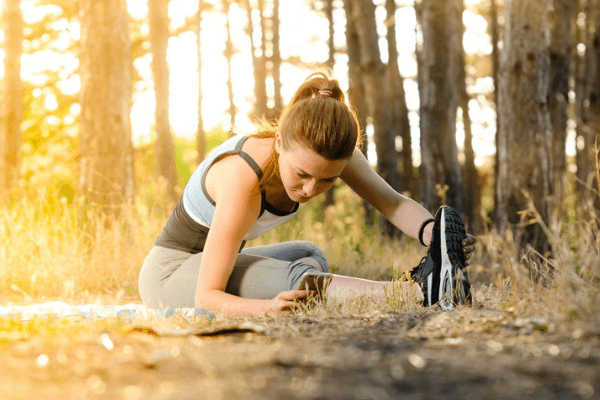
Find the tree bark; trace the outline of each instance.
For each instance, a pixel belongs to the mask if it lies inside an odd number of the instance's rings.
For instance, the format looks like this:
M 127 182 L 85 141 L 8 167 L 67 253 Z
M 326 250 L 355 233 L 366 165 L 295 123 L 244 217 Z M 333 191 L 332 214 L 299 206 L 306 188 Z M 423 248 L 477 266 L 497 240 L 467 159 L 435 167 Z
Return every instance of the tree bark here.
M 346 16 L 346 39 L 348 59 L 349 89 L 348 93 L 349 101 L 356 110 L 363 138 L 362 152 L 367 159 L 369 142 L 365 132 L 367 124 L 367 118 L 368 112 L 365 100 L 365 90 L 361 75 L 360 58 L 360 51 L 359 40 L 356 25 L 362 22 L 360 18 L 360 14 L 353 12 L 353 3 L 345 0 L 344 5 Z M 374 209 L 369 203 L 363 201 L 366 225 L 372 226 L 374 222 Z
M 350 17 L 361 22 L 355 24 L 360 52 L 360 69 L 365 89 L 365 96 L 368 113 L 372 120 L 377 157 L 377 173 L 395 189 L 399 191 L 399 182 L 395 146 L 394 131 L 392 125 L 392 115 L 389 106 L 390 94 L 385 79 L 386 66 L 381 61 L 375 15 L 375 6 L 371 0 L 354 0 L 351 11 Z M 400 231 L 384 218 L 380 218 L 380 231 L 387 236 L 394 236 L 399 235 Z
M 473 234 L 477 234 L 481 229 L 480 206 L 481 208 L 481 187 L 479 179 L 479 175 L 475 163 L 475 154 L 472 142 L 473 138 L 469 106 L 470 97 L 467 90 L 466 61 L 466 56 L 463 45 L 463 39 L 465 31 L 465 27 L 462 21 L 462 17 L 464 10 L 464 1 L 460 0 L 459 11 L 457 18 L 457 22 L 461 28 L 460 39 L 460 57 L 461 61 L 460 72 L 460 105 L 461 109 L 465 135 L 464 144 L 464 152 L 465 156 L 464 169 L 465 191 L 464 191 L 466 223 L 469 229 Z
M 206 138 L 203 123 L 202 100 L 203 100 L 202 89 L 202 69 L 201 44 L 202 42 L 201 37 L 202 27 L 201 29 L 202 19 L 202 13 L 204 9 L 204 0 L 198 0 L 198 10 L 195 23 L 197 42 L 197 51 L 198 65 L 197 69 L 198 73 L 198 120 L 196 137 L 198 154 L 197 159 L 197 163 L 200 164 L 206 156 L 207 151 L 206 146 Z
M 555 185 L 554 204 L 562 207 L 564 195 L 562 186 L 567 174 L 566 146 L 569 97 L 568 96 L 574 45 L 573 41 L 574 37 L 573 26 L 577 9 L 577 2 L 570 0 L 553 0 L 554 12 L 554 24 L 552 32 L 550 51 L 550 84 L 548 96 L 548 103 L 553 133 L 552 147 L 553 155 L 553 178 Z
M 327 68 L 333 70 L 335 62 L 334 30 L 333 9 L 333 0 L 325 0 L 324 3 L 325 9 L 325 13 L 328 23 L 328 31 L 329 33 L 327 42 L 328 46 L 328 55 Z M 324 193 L 325 194 L 322 206 L 325 208 L 331 206 L 335 203 L 335 195 L 336 185 L 334 185 Z
M 386 79 L 391 95 L 390 102 L 392 113 L 394 131 L 395 137 L 399 137 L 402 143 L 402 147 L 397 153 L 398 163 L 401 167 L 400 180 L 400 186 L 402 190 L 408 192 L 410 197 L 416 198 L 418 194 L 418 184 L 413 171 L 412 145 L 411 130 L 404 86 L 404 79 L 399 71 L 397 43 L 396 38 L 396 23 L 395 19 L 396 5 L 395 0 L 386 0 L 385 5 L 387 16 L 386 20 L 387 30 L 387 39 L 389 59 L 386 71 Z
M 421 200 L 427 209 L 434 210 L 444 203 L 451 206 L 464 216 L 463 183 L 462 169 L 458 160 L 458 151 L 456 141 L 456 115 L 460 94 L 460 30 L 456 17 L 459 7 L 458 0 L 424 0 L 421 6 L 421 21 L 423 37 L 423 46 L 420 52 L 420 91 L 421 151 L 422 161 L 420 169 L 421 182 Z
M 93 0 L 79 0 L 79 17 L 81 25 L 80 58 L 79 72 L 81 81 L 80 99 L 81 107 L 80 126 L 81 124 L 80 147 L 81 154 L 79 187 L 85 198 L 86 209 L 94 205 L 98 205 L 100 210 L 113 215 L 119 212 L 121 206 L 132 200 L 134 193 L 133 152 L 130 119 L 132 84 L 132 70 L 131 49 L 128 31 L 129 18 L 125 0 L 108 0 L 100 2 Z
M 596 212 L 600 212 L 600 196 L 598 192 L 600 185 L 600 174 L 598 162 L 598 153 L 597 149 L 600 145 L 600 87 L 600 17 L 600 0 L 588 0 L 586 8 L 586 16 L 585 39 L 586 49 L 584 58 L 583 75 L 581 79 L 581 85 L 580 120 L 578 126 L 577 151 L 577 175 L 581 183 L 579 187 L 580 200 L 586 206 L 586 210 L 591 211 L 595 208 Z
M 177 176 L 173 137 L 171 131 L 169 112 L 169 69 L 167 59 L 168 42 L 170 37 L 169 28 L 168 5 L 170 0 L 148 0 L 148 8 L 152 57 L 152 70 L 154 81 L 155 100 L 156 104 L 155 115 L 156 140 L 155 147 L 156 169 L 158 177 L 166 179 L 168 192 L 172 197 L 175 193 L 174 189 L 177 184 Z
M 494 100 L 496 115 L 496 124 L 495 144 L 496 152 L 494 156 L 494 182 L 498 181 L 498 154 L 500 125 L 501 121 L 498 115 L 499 78 L 500 65 L 499 64 L 500 54 L 498 45 L 500 36 L 498 18 L 497 0 L 490 0 L 490 32 L 492 44 L 492 64 L 494 88 Z M 493 214 L 496 215 L 495 207 L 498 203 L 497 193 L 494 190 L 494 209 Z
M 230 119 L 230 127 L 229 136 L 233 136 L 233 131 L 235 127 L 236 107 L 235 107 L 233 90 L 232 75 L 232 68 L 231 63 L 234 53 L 233 43 L 231 38 L 230 19 L 229 15 L 231 0 L 225 0 L 224 2 L 226 22 L 226 45 L 224 53 L 227 61 L 228 73 L 227 85 L 230 105 L 229 109 Z
M 272 75 L 274 86 L 274 108 L 272 114 L 275 118 L 279 116 L 284 107 L 282 95 L 281 91 L 282 87 L 280 72 L 282 60 L 281 61 L 280 44 L 280 31 L 279 8 L 280 4 L 279 0 L 273 0 L 273 12 L 271 28 L 272 30 L 272 43 L 273 53 L 271 58 L 272 64 Z
M 265 53 L 264 36 L 264 29 L 265 25 L 263 20 L 264 0 L 258 0 L 258 6 L 256 12 L 260 21 L 259 25 L 260 29 L 260 44 L 256 42 L 254 25 L 252 16 L 254 10 L 249 0 L 245 0 L 245 4 L 247 13 L 248 20 L 247 33 L 250 39 L 252 51 L 252 59 L 254 82 L 254 86 L 255 100 L 253 110 L 254 118 L 261 118 L 266 116 L 268 109 L 267 104 L 266 77 Z
M 4 63 L 4 77 L 2 81 L 0 99 L 2 100 L 0 104 L 0 197 L 7 199 L 19 180 L 19 150 L 21 142 L 21 131 L 20 127 L 23 116 L 23 91 L 20 73 L 21 69 L 21 57 L 23 50 L 23 23 L 19 0 L 4 0 L 2 15 L 2 23 L 4 30 L 4 48 L 5 52 Z
M 496 208 L 498 225 L 501 232 L 514 227 L 521 223 L 525 224 L 519 243 L 522 249 L 531 246 L 543 255 L 551 248 L 541 226 L 529 213 L 533 204 L 544 223 L 549 224 L 549 207 L 548 200 L 553 192 L 552 169 L 552 130 L 547 102 L 549 89 L 550 58 L 549 54 L 551 21 L 552 0 L 508 0 L 505 4 L 505 14 L 504 45 L 500 69 L 499 118 L 501 119 L 498 152 L 499 161 L 496 188 L 498 203 Z

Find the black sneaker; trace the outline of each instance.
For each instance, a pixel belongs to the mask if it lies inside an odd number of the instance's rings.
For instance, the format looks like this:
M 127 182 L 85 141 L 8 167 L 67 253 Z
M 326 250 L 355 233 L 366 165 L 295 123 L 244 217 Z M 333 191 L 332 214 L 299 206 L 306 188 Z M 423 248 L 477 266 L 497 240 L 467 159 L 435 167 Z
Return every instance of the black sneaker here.
M 457 304 L 472 304 L 472 299 L 468 277 L 465 267 L 465 261 L 462 242 L 466 237 L 464 225 L 458 213 L 450 207 L 442 205 L 436 214 L 433 230 L 433 237 L 426 257 L 421 260 L 420 264 L 411 271 L 411 277 L 421 286 L 424 299 L 423 306 L 431 306 L 439 303 L 442 309 L 451 310 Z

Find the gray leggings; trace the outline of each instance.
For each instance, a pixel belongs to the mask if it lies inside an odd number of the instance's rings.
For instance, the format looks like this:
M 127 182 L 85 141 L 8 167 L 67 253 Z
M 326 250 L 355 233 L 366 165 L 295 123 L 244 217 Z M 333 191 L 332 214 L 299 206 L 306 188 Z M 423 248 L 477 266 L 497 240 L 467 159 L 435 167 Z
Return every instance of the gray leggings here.
M 303 274 L 307 272 L 328 272 L 328 264 L 322 251 L 312 243 L 304 241 L 291 241 L 272 245 L 255 247 L 244 249 L 238 254 L 235 265 L 226 287 L 226 292 L 243 298 L 262 299 L 270 299 L 276 297 L 282 291 L 296 289 Z M 155 245 L 146 258 L 139 275 L 139 290 L 142 301 L 149 307 L 156 308 L 179 307 L 194 307 L 194 299 L 202 253 L 194 254 Z

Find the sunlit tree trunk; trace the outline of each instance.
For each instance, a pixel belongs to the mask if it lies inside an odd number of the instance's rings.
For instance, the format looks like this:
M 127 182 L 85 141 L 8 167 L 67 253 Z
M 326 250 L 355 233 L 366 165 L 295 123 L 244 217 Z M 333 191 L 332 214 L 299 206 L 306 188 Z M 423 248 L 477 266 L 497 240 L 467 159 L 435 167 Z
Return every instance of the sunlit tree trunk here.
M 23 50 L 23 24 L 19 0 L 4 0 L 2 11 L 2 24 L 4 32 L 4 76 L 1 83 L 0 104 L 0 199 L 7 196 L 17 184 L 19 177 L 19 150 L 21 142 L 21 131 L 20 127 L 23 115 L 23 91 L 20 73 L 21 69 L 21 57 Z
M 234 50 L 233 43 L 231 38 L 230 15 L 229 16 L 230 10 L 231 0 L 225 0 L 224 2 L 226 22 L 226 45 L 224 53 L 227 61 L 228 73 L 227 85 L 230 105 L 229 109 L 230 119 L 230 124 L 231 128 L 229 134 L 231 137 L 235 126 L 236 106 L 235 108 L 234 98 L 232 76 L 232 59 L 234 54 Z
M 464 214 L 463 185 L 462 171 L 458 158 L 458 151 L 456 141 L 456 116 L 460 93 L 460 50 L 461 30 L 456 17 L 459 7 L 458 0 L 423 0 L 420 13 L 423 38 L 423 44 L 420 54 L 420 116 L 421 136 L 420 140 L 422 162 L 420 168 L 421 200 L 427 209 L 434 210 L 443 203 L 453 206 L 460 214 Z
M 252 54 L 252 61 L 254 81 L 254 91 L 255 97 L 253 111 L 254 117 L 259 118 L 266 116 L 267 112 L 266 70 L 264 36 L 264 24 L 263 20 L 264 0 L 258 0 L 258 5 L 255 9 L 249 0 L 245 0 L 245 4 L 247 13 L 248 20 L 247 33 L 250 39 Z M 257 15 L 259 19 L 259 26 L 256 30 L 253 21 L 253 15 Z M 257 44 L 257 37 L 261 39 Z
M 333 9 L 333 0 L 325 0 L 324 5 L 326 18 L 328 22 L 328 33 L 329 33 L 327 42 L 328 46 L 328 55 L 327 68 L 333 70 L 335 62 L 334 30 Z M 323 208 L 333 205 L 335 202 L 335 193 L 336 187 L 334 184 L 330 189 L 326 191 L 323 203 Z
M 573 42 L 574 36 L 573 26 L 577 9 L 577 1 L 569 0 L 554 0 L 553 4 L 555 17 L 552 32 L 550 51 L 550 84 L 548 96 L 548 103 L 553 133 L 552 147 L 553 151 L 553 178 L 555 185 L 554 199 L 557 206 L 562 206 L 563 192 L 562 184 L 567 172 L 566 153 L 567 123 L 568 119 L 569 91 L 569 85 L 574 46 Z
M 600 173 L 597 162 L 598 154 L 597 148 L 600 147 L 600 21 L 600 0 L 588 0 L 586 8 L 585 47 L 585 54 L 581 87 L 580 120 L 578 125 L 577 150 L 577 175 L 581 183 L 579 187 L 580 198 L 589 210 L 600 209 L 600 196 L 596 193 L 600 184 Z
M 132 200 L 134 193 L 133 152 L 131 137 L 130 115 L 132 92 L 132 70 L 131 49 L 128 31 L 129 18 L 125 0 L 79 0 L 79 18 L 81 25 L 81 38 L 79 48 L 79 73 L 81 81 L 80 100 L 81 105 L 80 164 L 79 187 L 84 196 L 88 207 L 96 205 L 103 211 L 113 214 L 117 213 L 122 205 Z
M 202 100 L 203 100 L 202 89 L 202 54 L 201 50 L 202 14 L 204 7 L 204 0 L 198 0 L 198 11 L 196 17 L 196 21 L 195 25 L 197 41 L 197 51 L 198 65 L 197 69 L 198 73 L 198 117 L 197 132 L 196 136 L 198 153 L 197 162 L 199 164 L 204 160 L 207 151 L 206 146 L 206 138 L 203 123 Z
M 273 0 L 273 12 L 271 28 L 272 32 L 272 43 L 273 53 L 271 58 L 272 64 L 272 75 L 274 86 L 274 110 L 272 113 L 276 118 L 284 108 L 281 90 L 282 86 L 280 72 L 282 60 L 281 61 L 280 44 L 280 25 L 279 14 L 280 0 Z
M 465 188 L 464 192 L 466 223 L 470 231 L 475 234 L 480 231 L 481 225 L 480 211 L 481 201 L 481 187 L 479 179 L 479 175 L 475 163 L 475 154 L 472 143 L 473 139 L 469 105 L 470 97 L 467 90 L 466 61 L 466 56 L 463 45 L 463 39 L 465 31 L 465 27 L 462 21 L 462 17 L 464 9 L 464 1 L 460 0 L 459 11 L 457 15 L 457 22 L 461 28 L 461 37 L 459 41 L 461 62 L 460 71 L 460 105 L 465 134 L 464 147 L 465 160 L 464 165 L 464 172 Z
M 377 173 L 395 189 L 399 191 L 399 183 L 392 116 L 389 106 L 390 96 L 385 77 L 386 66 L 381 61 L 375 15 L 375 4 L 370 0 L 353 0 L 350 17 L 356 20 L 355 26 L 357 34 L 360 54 L 360 68 L 365 90 L 365 97 L 368 113 L 372 120 L 377 157 Z M 379 228 L 384 235 L 394 236 L 401 232 L 382 216 Z
M 173 137 L 171 131 L 169 115 L 169 69 L 167 59 L 167 53 L 169 37 L 169 25 L 168 8 L 169 0 L 148 0 L 148 8 L 152 57 L 152 70 L 154 81 L 155 100 L 156 104 L 155 113 L 156 124 L 155 163 L 158 176 L 166 179 L 168 193 L 174 196 L 174 189 L 177 184 L 177 176 Z
M 531 214 L 523 213 L 530 209 L 530 199 L 545 224 L 549 224 L 549 213 L 548 200 L 553 192 L 552 169 L 552 130 L 547 102 L 549 87 L 550 58 L 549 54 L 551 21 L 552 0 L 507 0 L 505 4 L 505 14 L 504 44 L 500 68 L 499 117 L 501 121 L 498 142 L 498 178 L 496 185 L 498 203 L 496 208 L 498 225 L 501 232 L 524 222 L 532 222 L 523 228 L 520 244 L 523 249 L 530 245 L 541 254 L 545 254 L 550 248 L 540 224 L 535 222 Z
M 353 13 L 353 3 L 347 0 L 344 4 L 346 16 L 346 32 L 345 32 L 347 48 L 348 62 L 348 71 L 349 87 L 348 96 L 350 102 L 357 112 L 363 138 L 362 153 L 367 157 L 369 144 L 366 135 L 365 131 L 367 124 L 367 117 L 368 113 L 365 98 L 365 90 L 360 71 L 360 53 L 359 40 L 356 25 L 361 22 L 359 13 Z M 365 220 L 368 226 L 372 226 L 374 222 L 374 208 L 364 200 L 363 205 L 365 212 Z
M 498 11 L 497 4 L 497 0 L 490 0 L 490 33 L 492 44 L 492 70 L 494 86 L 494 102 L 496 114 L 496 119 L 495 124 L 496 128 L 495 143 L 495 148 L 498 149 L 498 133 L 500 130 L 500 119 L 498 116 L 499 72 L 500 69 L 499 64 L 499 36 Z M 494 158 L 494 183 L 498 178 L 498 151 L 496 151 Z M 497 194 L 494 190 L 494 215 L 496 214 L 495 210 L 496 204 L 498 204 Z
M 408 108 L 406 102 L 404 86 L 404 80 L 399 69 L 398 59 L 399 55 L 397 50 L 395 13 L 396 9 L 395 0 L 386 0 L 385 5 L 387 16 L 387 39 L 389 60 L 386 70 L 386 79 L 390 94 L 390 103 L 393 121 L 392 122 L 395 137 L 400 137 L 402 144 L 401 149 L 397 152 L 398 164 L 401 168 L 400 179 L 400 188 L 404 191 L 409 192 L 411 197 L 416 198 L 418 195 L 417 182 L 413 172 L 412 143 Z

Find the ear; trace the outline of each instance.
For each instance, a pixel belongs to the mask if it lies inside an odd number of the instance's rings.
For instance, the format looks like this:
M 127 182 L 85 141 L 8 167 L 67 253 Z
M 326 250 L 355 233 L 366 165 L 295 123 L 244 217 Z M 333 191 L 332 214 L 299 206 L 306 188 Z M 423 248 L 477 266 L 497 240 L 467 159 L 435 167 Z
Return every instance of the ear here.
M 275 147 L 275 151 L 280 155 L 283 150 L 283 141 L 281 133 L 278 130 L 275 135 L 275 143 L 274 141 Z

